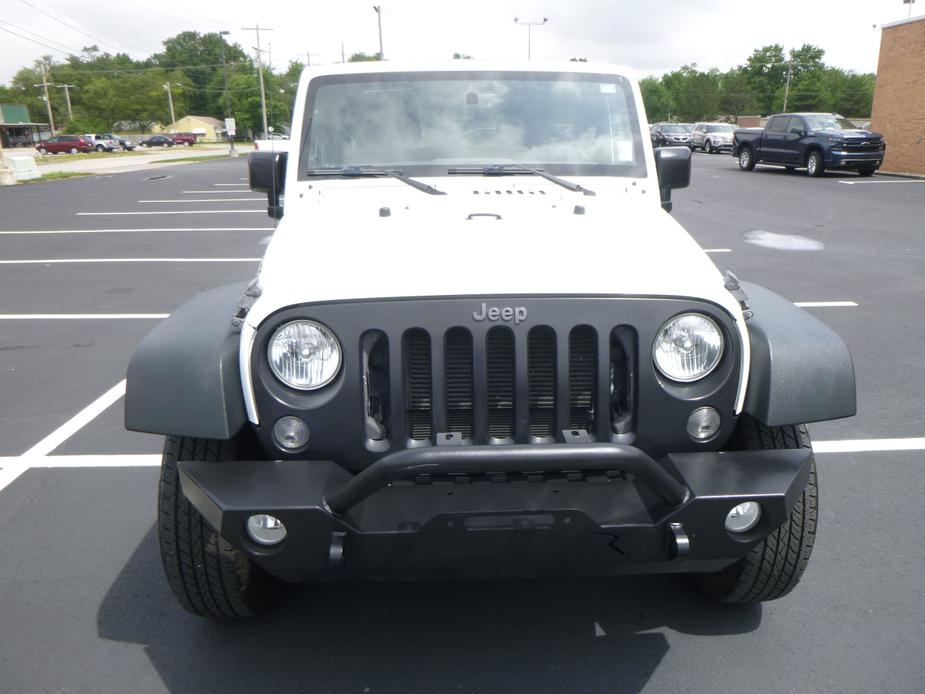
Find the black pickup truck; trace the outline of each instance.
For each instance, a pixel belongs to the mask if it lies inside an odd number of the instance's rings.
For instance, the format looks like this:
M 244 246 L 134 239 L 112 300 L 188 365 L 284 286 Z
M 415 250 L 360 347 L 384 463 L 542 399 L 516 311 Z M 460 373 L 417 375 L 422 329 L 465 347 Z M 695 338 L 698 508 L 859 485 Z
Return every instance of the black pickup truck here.
M 881 165 L 886 150 L 881 134 L 855 128 L 853 124 L 838 115 L 818 113 L 773 114 L 764 129 L 751 128 L 738 130 L 734 133 L 732 154 L 736 157 L 742 170 L 751 171 L 757 163 L 781 165 L 790 170 L 805 166 L 809 176 L 821 177 L 826 169 L 852 170 L 863 176 L 871 176 Z

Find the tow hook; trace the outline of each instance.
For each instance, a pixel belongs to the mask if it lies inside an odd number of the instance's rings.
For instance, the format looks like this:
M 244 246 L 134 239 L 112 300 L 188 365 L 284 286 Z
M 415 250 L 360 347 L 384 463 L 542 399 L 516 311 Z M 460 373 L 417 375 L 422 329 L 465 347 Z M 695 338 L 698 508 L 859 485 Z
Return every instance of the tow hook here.
M 669 524 L 670 537 L 673 547 L 673 556 L 677 559 L 688 557 L 690 552 L 690 540 L 682 524 L 675 522 Z

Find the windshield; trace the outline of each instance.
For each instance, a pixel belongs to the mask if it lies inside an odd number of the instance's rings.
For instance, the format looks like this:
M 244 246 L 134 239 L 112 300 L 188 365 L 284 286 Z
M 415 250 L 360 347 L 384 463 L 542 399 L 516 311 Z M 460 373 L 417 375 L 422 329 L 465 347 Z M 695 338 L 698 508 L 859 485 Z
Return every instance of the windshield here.
M 846 119 L 837 116 L 821 115 L 815 115 L 811 116 L 803 116 L 810 130 L 856 130 L 856 126 Z
M 662 125 L 662 132 L 672 134 L 684 134 L 688 131 L 682 126 L 673 124 L 671 125 Z
M 706 127 L 706 132 L 711 133 L 729 133 L 734 132 L 734 126 L 730 125 L 724 125 L 710 125 Z
M 306 127 L 300 158 L 300 178 L 308 171 L 370 166 L 398 169 L 409 175 L 445 175 L 450 168 L 515 164 L 564 174 L 646 176 L 644 157 L 630 82 L 619 76 L 608 75 L 479 71 L 366 74 L 317 78 L 311 82 L 306 105 Z

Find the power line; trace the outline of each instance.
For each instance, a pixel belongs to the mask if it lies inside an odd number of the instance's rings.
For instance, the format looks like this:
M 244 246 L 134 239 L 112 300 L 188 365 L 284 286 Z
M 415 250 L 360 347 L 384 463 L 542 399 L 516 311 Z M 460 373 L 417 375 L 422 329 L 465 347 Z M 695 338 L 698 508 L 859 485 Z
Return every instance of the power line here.
M 21 3 L 35 10 L 59 23 L 68 28 L 85 35 L 94 40 L 109 46 L 118 51 L 120 50 L 118 47 L 76 27 L 70 24 L 50 13 L 30 3 L 26 0 L 20 0 Z
M 49 7 L 55 12 L 76 22 L 84 26 L 92 28 L 104 36 L 114 40 L 140 54 L 146 51 L 126 42 L 121 38 L 104 31 L 100 28 L 90 24 L 77 17 L 69 14 L 45 0 L 42 0 L 43 4 Z
M 0 30 L 4 31 L 17 37 L 31 42 L 58 53 L 62 53 L 66 55 L 75 55 L 69 50 L 62 50 L 53 46 L 51 46 L 43 42 L 17 33 L 4 27 L 0 26 Z

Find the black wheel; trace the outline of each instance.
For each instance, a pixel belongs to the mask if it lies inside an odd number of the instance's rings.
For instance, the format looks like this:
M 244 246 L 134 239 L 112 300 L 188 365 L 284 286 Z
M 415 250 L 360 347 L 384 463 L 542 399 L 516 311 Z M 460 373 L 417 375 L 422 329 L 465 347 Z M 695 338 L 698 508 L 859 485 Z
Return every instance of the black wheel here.
M 704 151 L 708 154 L 712 154 L 714 153 L 714 149 L 712 145 L 712 143 L 708 138 L 705 142 L 704 147 Z
M 807 172 L 810 177 L 820 177 L 824 174 L 825 168 L 824 162 L 822 154 L 819 150 L 812 150 L 807 157 Z
M 72 147 L 68 150 L 70 154 L 76 154 L 80 151 L 75 147 Z
M 98 152 L 102 152 L 106 149 L 104 146 L 100 144 L 95 147 L 95 150 Z
M 262 570 L 218 535 L 182 494 L 177 468 L 178 460 L 218 461 L 235 459 L 242 444 L 237 440 L 224 441 L 167 436 L 162 462 L 158 499 L 158 531 L 162 562 L 169 585 L 183 608 L 196 615 L 225 619 L 251 616 L 262 612 L 272 604 L 279 593 L 282 585 L 281 581 Z
M 754 159 L 753 153 L 750 147 L 745 146 L 740 149 L 738 159 L 740 169 L 746 171 L 750 171 L 754 169 L 756 163 Z
M 866 168 L 858 170 L 858 175 L 862 177 L 870 177 L 875 173 L 876 169 L 870 168 Z
M 187 141 L 182 144 L 185 144 L 183 145 L 187 147 L 191 146 L 191 143 Z
M 39 154 L 43 155 L 47 155 L 48 154 L 48 150 L 46 148 L 42 147 L 38 149 Z
M 815 462 L 810 460 L 810 477 L 788 520 L 776 529 L 739 561 L 716 573 L 692 574 L 691 578 L 710 598 L 729 603 L 751 603 L 776 599 L 787 595 L 798 583 L 809 561 L 816 534 L 818 499 Z M 753 450 L 811 448 L 811 442 L 805 426 L 766 427 L 747 415 L 742 414 L 731 446 L 738 449 Z

